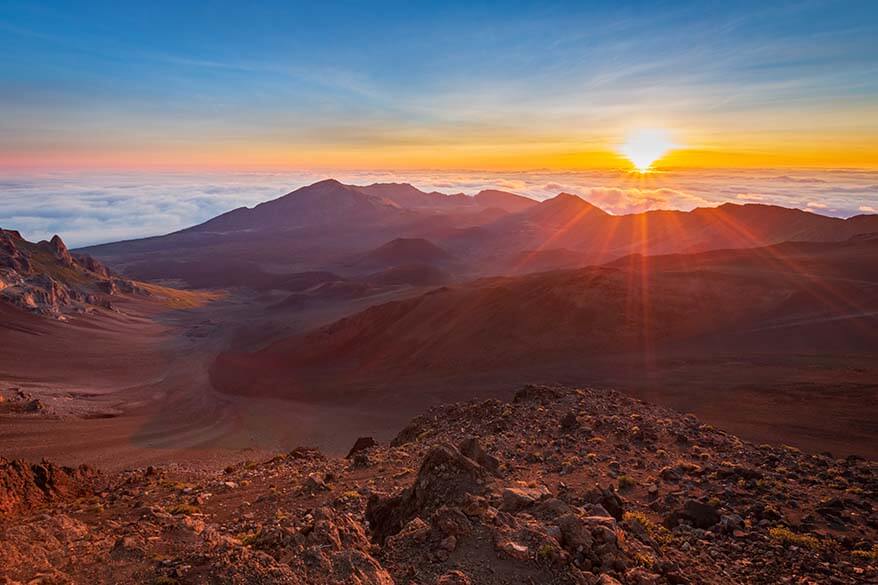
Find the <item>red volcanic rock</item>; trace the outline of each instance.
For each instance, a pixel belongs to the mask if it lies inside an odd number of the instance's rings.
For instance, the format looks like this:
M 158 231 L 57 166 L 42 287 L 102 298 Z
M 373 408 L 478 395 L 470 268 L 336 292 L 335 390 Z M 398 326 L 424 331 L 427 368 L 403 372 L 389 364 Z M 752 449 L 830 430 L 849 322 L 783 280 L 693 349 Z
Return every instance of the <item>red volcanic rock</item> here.
M 73 267 L 75 263 L 73 258 L 63 240 L 56 233 L 49 242 L 51 249 L 57 260 L 62 266 Z
M 368 437 L 361 437 L 357 439 L 345 458 L 349 459 L 353 458 L 357 454 L 367 450 L 373 447 L 377 446 L 378 443 L 371 437 L 367 436 Z
M 374 496 L 369 500 L 366 512 L 366 517 L 374 534 L 378 540 L 383 542 L 386 538 L 400 531 L 409 521 L 418 516 L 427 516 L 442 506 L 463 503 L 467 495 L 478 495 L 484 493 L 489 473 L 481 465 L 465 456 L 457 449 L 450 445 L 440 445 L 432 449 L 424 458 L 414 484 L 400 495 L 389 498 Z
M 461 453 L 466 457 L 474 461 L 493 474 L 499 475 L 500 467 L 500 463 L 499 459 L 486 452 L 475 437 L 469 437 L 460 443 L 458 447 Z
M 0 229 L 0 299 L 27 310 L 40 314 L 63 319 L 66 314 L 84 312 L 94 306 L 109 307 L 109 302 L 104 295 L 127 294 L 147 294 L 146 290 L 130 281 L 116 277 L 101 263 L 88 255 L 70 253 L 62 239 L 56 235 L 50 241 L 33 244 L 23 239 L 18 232 Z
M 664 521 L 665 526 L 671 528 L 675 527 L 680 521 L 685 521 L 690 523 L 697 528 L 707 529 L 720 522 L 720 516 L 715 507 L 709 504 L 690 499 L 685 502 L 683 508 L 670 514 Z
M 105 265 L 88 254 L 74 254 L 73 257 L 78 265 L 88 271 L 94 273 L 105 278 L 109 278 L 111 274 L 110 270 Z
M 45 461 L 38 464 L 29 464 L 20 460 L 9 461 L 0 457 L 0 517 L 31 510 L 65 497 L 73 497 L 87 494 L 96 475 L 87 465 L 78 468 L 60 467 Z
M 241 462 L 221 472 L 175 465 L 163 468 L 128 470 L 102 477 L 100 501 L 72 500 L 60 494 L 75 496 L 76 474 L 61 474 L 50 466 L 3 463 L 2 493 L 30 493 L 40 513 L 0 518 L 0 574 L 9 581 L 26 583 L 38 578 L 63 583 L 267 583 L 291 585 L 366 585 L 419 584 L 660 585 L 686 583 L 779 583 L 793 575 L 801 582 L 853 584 L 876 582 L 874 489 L 878 468 L 872 461 L 807 454 L 788 447 L 757 446 L 683 415 L 604 389 L 557 387 L 517 402 L 473 401 L 436 407 L 418 419 L 419 435 L 402 446 L 376 445 L 369 450 L 372 466 L 360 469 L 341 457 L 323 457 L 308 448 L 262 461 Z M 652 488 L 668 465 L 690 470 L 679 483 L 657 495 Z M 502 462 L 504 478 L 497 478 L 465 453 L 489 453 Z M 657 446 L 628 440 L 635 428 L 656 430 Z M 629 479 L 624 502 L 606 487 L 617 481 L 621 470 Z M 332 478 L 325 490 L 297 490 L 309 477 Z M 582 425 L 564 434 L 557 423 L 573 411 Z M 677 509 L 692 518 L 664 528 L 661 519 Z M 721 519 L 707 529 L 698 528 L 700 514 Z M 690 438 L 684 445 L 674 438 L 682 433 Z

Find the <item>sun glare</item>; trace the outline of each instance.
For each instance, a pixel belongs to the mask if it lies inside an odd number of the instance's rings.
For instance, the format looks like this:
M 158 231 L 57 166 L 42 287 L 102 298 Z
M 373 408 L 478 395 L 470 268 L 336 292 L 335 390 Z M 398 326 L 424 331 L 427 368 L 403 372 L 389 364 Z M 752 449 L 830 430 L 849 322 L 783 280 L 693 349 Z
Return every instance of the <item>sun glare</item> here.
M 652 164 L 676 146 L 672 141 L 668 132 L 661 129 L 638 129 L 629 133 L 624 144 L 619 148 L 619 152 L 631 161 L 638 172 L 644 173 L 652 171 Z

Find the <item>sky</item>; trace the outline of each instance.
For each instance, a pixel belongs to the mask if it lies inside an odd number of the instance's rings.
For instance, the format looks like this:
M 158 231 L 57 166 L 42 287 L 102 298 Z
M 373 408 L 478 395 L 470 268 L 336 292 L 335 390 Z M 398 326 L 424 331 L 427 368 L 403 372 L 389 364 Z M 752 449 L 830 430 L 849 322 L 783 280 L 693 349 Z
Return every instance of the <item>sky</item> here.
M 615 214 L 663 208 L 686 209 L 729 201 L 779 204 L 842 217 L 878 210 L 878 3 L 873 0 L 578 2 L 434 2 L 154 1 L 146 2 L 0 0 L 0 225 L 39 240 L 58 232 L 74 246 L 165 233 L 197 223 L 240 205 L 252 205 L 328 176 L 359 185 L 382 180 L 406 181 L 426 190 L 475 193 L 482 188 L 502 188 L 542 199 L 563 191 L 575 192 Z M 640 174 L 626 157 L 632 137 L 642 131 L 667 137 L 649 174 Z
M 878 167 L 878 4 L 873 0 L 601 2 L 423 2 L 161 1 L 139 2 L 0 0 L 0 168 L 257 169 L 488 169 L 493 170 L 617 168 L 629 165 L 617 152 L 627 133 L 641 127 L 668 129 L 676 146 L 660 163 L 673 168 L 760 167 Z

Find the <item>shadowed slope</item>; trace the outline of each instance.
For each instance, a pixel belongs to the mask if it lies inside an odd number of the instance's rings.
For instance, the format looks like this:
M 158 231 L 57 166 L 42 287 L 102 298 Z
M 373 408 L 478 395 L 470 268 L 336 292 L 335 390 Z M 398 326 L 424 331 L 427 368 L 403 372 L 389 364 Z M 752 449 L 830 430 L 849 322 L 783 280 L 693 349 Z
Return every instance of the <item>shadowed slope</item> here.
M 292 372 L 342 364 L 368 376 L 380 372 L 420 371 L 443 372 L 499 368 L 537 362 L 561 363 L 596 355 L 635 351 L 647 353 L 697 340 L 710 340 L 750 347 L 774 341 L 770 331 L 796 323 L 813 328 L 809 335 L 787 341 L 785 349 L 828 346 L 868 349 L 878 340 L 874 323 L 878 315 L 878 239 L 860 239 L 838 244 L 786 244 L 767 248 L 662 257 L 630 256 L 611 265 L 509 278 L 484 279 L 461 287 L 440 289 L 416 298 L 372 307 L 301 338 L 279 342 L 260 353 L 224 356 L 218 361 L 216 380 L 225 391 L 261 393 L 261 388 L 273 388 Z

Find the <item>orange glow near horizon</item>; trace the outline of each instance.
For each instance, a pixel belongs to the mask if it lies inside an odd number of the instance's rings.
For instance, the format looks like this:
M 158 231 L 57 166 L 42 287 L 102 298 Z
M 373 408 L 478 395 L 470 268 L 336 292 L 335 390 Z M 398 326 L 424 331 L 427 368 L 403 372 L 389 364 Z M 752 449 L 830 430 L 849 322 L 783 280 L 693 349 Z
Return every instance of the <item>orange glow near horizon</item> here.
M 539 141 L 501 141 L 486 143 L 455 143 L 381 144 L 366 148 L 356 148 L 346 145 L 290 145 L 253 142 L 216 145 L 152 145 L 134 149 L 120 144 L 119 148 L 69 149 L 59 147 L 46 151 L 0 152 L 0 169 L 169 169 L 182 170 L 261 169 L 374 169 L 415 170 L 419 169 L 513 171 L 533 170 L 636 169 L 640 171 L 676 168 L 878 168 L 878 145 L 874 141 L 845 139 L 816 141 L 790 139 L 780 142 L 740 142 L 724 144 L 687 140 L 685 147 L 677 146 L 669 137 L 642 132 L 638 135 L 595 142 L 586 138 L 578 145 L 573 138 Z

